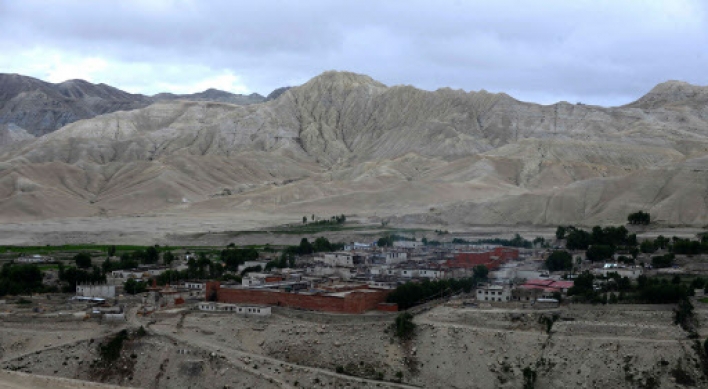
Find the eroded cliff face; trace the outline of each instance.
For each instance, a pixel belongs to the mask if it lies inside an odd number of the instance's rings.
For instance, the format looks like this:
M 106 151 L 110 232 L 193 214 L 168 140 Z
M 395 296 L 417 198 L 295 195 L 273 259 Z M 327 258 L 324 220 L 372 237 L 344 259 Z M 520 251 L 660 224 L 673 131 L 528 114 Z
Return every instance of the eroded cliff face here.
M 401 222 L 480 224 L 623 222 L 627 213 L 644 208 L 661 220 L 673 224 L 705 224 L 708 218 L 706 200 L 708 156 L 707 89 L 676 82 L 662 83 L 636 102 L 616 109 L 564 103 L 546 106 L 520 102 L 507 95 L 445 89 L 429 92 L 406 86 L 388 87 L 366 76 L 343 72 L 327 72 L 300 86 L 283 91 L 275 100 L 243 106 L 213 102 L 162 101 L 140 109 L 110 113 L 67 125 L 59 131 L 0 150 L 0 215 L 13 218 L 153 212 L 227 212 L 234 209 L 284 213 L 329 212 L 398 217 Z

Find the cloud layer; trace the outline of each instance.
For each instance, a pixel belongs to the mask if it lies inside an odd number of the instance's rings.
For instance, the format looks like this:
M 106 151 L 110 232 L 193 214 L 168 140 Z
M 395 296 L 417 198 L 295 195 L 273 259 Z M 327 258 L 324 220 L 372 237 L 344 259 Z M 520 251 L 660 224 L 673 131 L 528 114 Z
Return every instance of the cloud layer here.
M 21 73 L 54 82 L 77 78 L 106 83 L 131 92 L 150 94 L 161 92 L 192 93 L 212 87 L 238 93 L 268 93 L 279 86 L 300 84 L 325 70 L 336 69 L 368 74 L 387 84 L 408 84 L 431 90 L 443 87 L 506 92 L 519 99 L 543 103 L 565 100 L 606 105 L 625 104 L 637 98 L 659 83 L 673 78 L 701 85 L 708 84 L 708 9 L 701 0 L 643 1 L 576 0 L 572 1 L 376 1 L 362 0 L 354 2 L 265 0 L 252 2 L 171 0 L 94 2 L 78 1 L 0 0 L 0 72 Z

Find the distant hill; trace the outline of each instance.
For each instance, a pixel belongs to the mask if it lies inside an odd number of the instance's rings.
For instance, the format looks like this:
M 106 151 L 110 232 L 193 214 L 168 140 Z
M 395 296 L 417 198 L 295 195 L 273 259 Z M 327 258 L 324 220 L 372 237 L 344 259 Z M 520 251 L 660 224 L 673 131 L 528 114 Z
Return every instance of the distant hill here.
M 235 94 L 215 89 L 192 94 L 178 94 L 162 93 L 151 96 L 129 93 L 105 84 L 95 84 L 82 80 L 71 80 L 60 83 L 48 83 L 35 78 L 14 74 L 0 74 L 0 146 L 24 137 L 16 134 L 24 133 L 34 136 L 41 136 L 52 132 L 70 123 L 117 111 L 128 111 L 145 107 L 158 101 L 186 100 L 197 101 L 211 101 L 242 105 L 261 103 L 274 98 L 274 94 L 282 93 L 282 87 L 270 94 L 268 98 L 256 93 L 248 95 Z M 8 129 L 12 127 L 12 135 Z
M 255 93 L 248 95 L 234 94 L 212 88 L 202 92 L 191 94 L 180 94 L 162 93 L 151 96 L 155 101 L 172 100 L 206 101 L 222 102 L 227 103 L 241 105 L 246 105 L 260 103 L 266 101 L 266 98 L 259 94 Z
M 83 119 L 91 118 L 103 114 L 123 110 L 131 110 L 144 107 L 153 102 L 149 97 L 128 93 L 104 84 L 94 84 L 81 80 L 72 80 L 56 84 L 49 83 L 30 77 L 13 74 L 0 74 L 0 125 L 14 125 L 35 136 L 39 136 L 50 133 L 67 124 Z

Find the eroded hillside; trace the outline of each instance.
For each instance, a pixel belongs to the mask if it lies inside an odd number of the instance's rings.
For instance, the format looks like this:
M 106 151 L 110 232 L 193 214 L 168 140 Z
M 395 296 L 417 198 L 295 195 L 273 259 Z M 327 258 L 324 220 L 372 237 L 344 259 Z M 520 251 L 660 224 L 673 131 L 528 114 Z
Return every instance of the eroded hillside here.
M 355 213 L 361 216 L 391 217 L 400 222 L 448 224 L 493 224 L 618 223 L 637 208 L 651 212 L 654 219 L 665 223 L 702 225 L 708 222 L 707 180 L 708 158 L 707 89 L 677 82 L 663 83 L 633 104 L 615 108 L 560 103 L 548 106 L 520 102 L 507 95 L 445 89 L 429 92 L 406 86 L 386 86 L 366 76 L 342 72 L 328 72 L 265 103 L 242 106 L 223 103 L 174 101 L 160 102 L 137 110 L 115 112 L 70 124 L 60 130 L 34 140 L 25 140 L 3 149 L 0 158 L 0 215 L 8 221 L 76 216 L 137 215 L 145 212 L 196 215 L 211 213 L 276 212 L 291 216 L 312 213 Z

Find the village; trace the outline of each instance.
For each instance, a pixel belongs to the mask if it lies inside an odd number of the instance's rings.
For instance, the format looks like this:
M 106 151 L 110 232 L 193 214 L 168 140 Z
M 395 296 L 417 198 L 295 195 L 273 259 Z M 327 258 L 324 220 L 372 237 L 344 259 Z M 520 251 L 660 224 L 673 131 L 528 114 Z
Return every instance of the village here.
M 110 320 L 117 320 L 127 304 L 138 304 L 142 315 L 178 307 L 214 312 L 230 312 L 241 314 L 268 315 L 271 307 L 349 314 L 362 314 L 373 311 L 394 312 L 433 300 L 479 307 L 498 307 L 530 309 L 556 308 L 569 302 L 568 292 L 574 285 L 575 278 L 584 273 L 596 275 L 592 288 L 601 292 L 613 275 L 634 282 L 642 275 L 703 274 L 701 263 L 687 262 L 685 266 L 653 269 L 651 255 L 639 253 L 636 264 L 626 265 L 626 256 L 620 252 L 600 262 L 587 260 L 585 249 L 564 251 L 572 258 L 572 265 L 567 269 L 552 272 L 548 265 L 549 255 L 565 247 L 534 244 L 530 247 L 513 247 L 487 243 L 455 242 L 431 245 L 405 237 L 382 247 L 376 242 L 343 244 L 340 250 L 295 255 L 284 261 L 275 250 L 252 255 L 253 259 L 241 260 L 233 271 L 218 269 L 219 278 L 208 278 L 209 270 L 192 279 L 166 280 L 165 276 L 181 278 L 197 260 L 197 254 L 187 250 L 170 251 L 153 264 L 138 264 L 133 268 L 114 270 L 105 273 L 105 279 L 89 282 L 76 281 L 75 294 L 69 298 L 74 303 L 86 303 L 96 308 L 86 309 L 89 315 L 101 314 Z M 408 283 L 417 284 L 442 280 L 459 280 L 473 279 L 473 287 L 466 290 L 442 290 L 437 294 L 401 307 L 389 296 L 397 287 Z M 17 264 L 45 264 L 57 262 L 51 256 L 23 255 L 11 261 Z M 52 268 L 48 268 L 43 277 L 43 283 L 57 284 L 60 278 Z M 205 266 L 225 268 L 227 264 L 215 258 Z M 107 257 L 106 262 L 121 262 L 120 257 Z M 223 252 L 238 251 L 236 247 L 230 246 Z M 102 260 L 94 257 L 93 262 Z
M 477 239 L 438 230 L 427 237 L 403 232 L 347 243 L 333 243 L 322 237 L 303 238 L 298 246 L 282 245 L 202 247 L 118 246 L 35 248 L 6 247 L 0 255 L 4 288 L 18 288 L 13 279 L 29 280 L 32 292 L 8 294 L 0 299 L 0 362 L 4 371 L 46 375 L 140 387 L 266 387 L 274 382 L 276 387 L 464 387 L 467 377 L 474 372 L 478 387 L 525 385 L 533 381 L 564 380 L 559 370 L 544 366 L 549 358 L 575 358 L 568 349 L 596 350 L 581 341 L 602 334 L 619 343 L 636 338 L 648 345 L 670 343 L 680 348 L 706 335 L 700 322 L 707 315 L 704 294 L 708 272 L 700 240 L 661 237 L 638 239 L 624 229 L 612 227 L 586 232 L 579 228 L 563 227 L 552 237 L 527 240 L 522 237 Z M 645 366 L 661 366 L 662 355 L 653 349 L 640 352 L 652 361 L 633 361 L 631 379 L 599 365 L 593 368 L 601 373 L 569 377 L 574 383 L 605 379 L 608 385 L 650 383 L 662 374 L 668 380 L 678 368 L 687 382 L 702 382 L 701 374 L 681 361 L 703 356 L 701 347 L 668 362 L 675 369 L 659 372 Z M 105 346 L 125 337 L 121 352 L 108 361 Z M 453 356 L 470 359 L 461 371 L 447 360 Z M 510 356 L 517 347 L 517 360 L 497 358 L 497 349 Z M 163 374 L 181 379 L 180 384 L 160 381 Z M 238 376 L 223 374 L 225 366 L 240 371 Z M 574 342 L 567 348 L 551 340 Z M 474 358 L 466 353 L 478 343 Z M 21 328 L 34 328 L 26 337 Z M 513 337 L 520 346 L 510 346 Z

